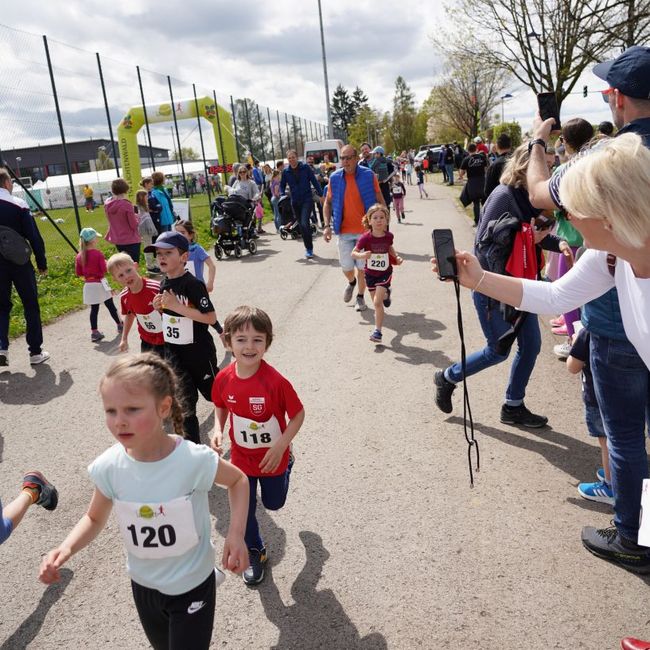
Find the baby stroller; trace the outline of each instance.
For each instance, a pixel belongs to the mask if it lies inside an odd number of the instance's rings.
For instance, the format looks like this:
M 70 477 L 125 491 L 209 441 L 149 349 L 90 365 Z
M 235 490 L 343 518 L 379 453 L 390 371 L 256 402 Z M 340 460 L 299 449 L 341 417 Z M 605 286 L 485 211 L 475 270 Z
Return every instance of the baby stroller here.
M 280 213 L 282 225 L 280 227 L 279 231 L 281 239 L 286 240 L 289 238 L 296 239 L 301 238 L 301 230 L 299 220 L 295 214 L 289 196 L 283 195 L 278 202 L 278 209 Z M 310 221 L 311 235 L 315 235 L 317 231 L 316 225 Z
M 217 239 L 214 249 L 215 257 L 220 261 L 224 255 L 228 257 L 234 253 L 235 257 L 241 257 L 243 249 L 247 249 L 252 254 L 257 253 L 254 213 L 254 203 L 238 195 L 234 194 L 228 197 L 220 196 L 215 199 L 211 206 L 211 232 Z

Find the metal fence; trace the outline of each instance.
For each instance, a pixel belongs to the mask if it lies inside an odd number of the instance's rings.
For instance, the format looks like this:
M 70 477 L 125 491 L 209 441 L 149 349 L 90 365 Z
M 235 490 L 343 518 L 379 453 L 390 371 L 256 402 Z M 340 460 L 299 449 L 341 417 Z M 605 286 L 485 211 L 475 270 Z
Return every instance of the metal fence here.
M 288 149 L 296 149 L 301 156 L 305 142 L 327 138 L 327 125 L 260 104 L 252 99 L 235 97 L 223 89 L 217 92 L 206 80 L 189 82 L 40 36 L 0 25 L 0 51 L 4 64 L 0 69 L 0 155 L 4 163 L 20 182 L 15 193 L 25 198 L 38 213 L 37 222 L 45 239 L 49 260 L 71 260 L 80 229 L 89 225 L 104 233 L 106 225 L 101 203 L 110 193 L 111 180 L 127 171 L 134 150 L 141 166 L 135 181 L 154 170 L 162 171 L 174 196 L 189 199 L 194 214 L 207 215 L 210 202 L 221 181 L 215 174 L 226 171 L 234 162 L 255 159 L 268 162 L 284 158 Z M 143 123 L 134 138 L 131 153 L 124 149 L 120 131 L 141 117 Z M 91 186 L 98 209 L 86 210 L 83 192 L 84 185 Z

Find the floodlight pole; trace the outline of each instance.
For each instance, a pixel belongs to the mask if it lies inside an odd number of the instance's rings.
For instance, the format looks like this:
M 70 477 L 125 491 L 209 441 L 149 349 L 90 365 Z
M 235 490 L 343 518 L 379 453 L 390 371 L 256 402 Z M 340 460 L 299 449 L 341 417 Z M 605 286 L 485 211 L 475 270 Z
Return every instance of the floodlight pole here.
M 318 6 L 322 52 L 324 75 L 325 94 L 326 102 L 327 115 L 328 133 L 328 137 L 333 137 L 333 132 L 331 111 L 330 102 L 328 78 L 325 46 L 323 25 L 321 5 L 321 0 L 318 0 Z

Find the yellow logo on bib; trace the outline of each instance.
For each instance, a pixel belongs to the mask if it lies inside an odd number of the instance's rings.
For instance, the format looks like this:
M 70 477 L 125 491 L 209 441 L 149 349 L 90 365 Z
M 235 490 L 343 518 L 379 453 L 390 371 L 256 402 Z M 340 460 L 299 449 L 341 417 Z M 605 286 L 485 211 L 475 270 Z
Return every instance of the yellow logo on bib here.
M 138 512 L 138 516 L 146 519 L 150 519 L 154 517 L 154 513 L 151 507 L 147 505 L 142 505 L 144 506 L 141 506 Z
M 250 422 L 249 426 L 249 430 L 250 429 L 254 431 L 258 430 L 260 428 L 258 424 L 255 422 Z

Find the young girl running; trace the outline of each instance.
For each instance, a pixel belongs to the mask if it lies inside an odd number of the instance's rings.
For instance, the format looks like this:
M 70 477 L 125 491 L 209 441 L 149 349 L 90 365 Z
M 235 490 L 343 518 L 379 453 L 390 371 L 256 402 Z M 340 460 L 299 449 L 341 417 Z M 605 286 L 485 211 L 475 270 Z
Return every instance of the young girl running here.
M 391 189 L 393 204 L 398 221 L 400 223 L 405 220 L 404 205 L 404 198 L 406 193 L 406 189 L 402 180 L 401 180 L 396 177 L 393 181 Z
M 138 231 L 143 241 L 147 245 L 154 242 L 158 232 L 150 213 L 149 200 L 148 198 L 149 194 L 147 190 L 139 190 L 136 194 L 136 207 L 139 219 Z M 147 270 L 155 273 L 161 270 L 156 267 L 154 253 L 144 253 Z
M 256 517 L 257 485 L 260 484 L 262 501 L 266 509 L 279 510 L 286 501 L 293 462 L 290 444 L 304 422 L 304 409 L 290 382 L 262 359 L 273 338 L 272 324 L 268 315 L 260 309 L 241 305 L 225 319 L 224 327 L 227 344 L 236 360 L 218 374 L 212 387 L 212 399 L 215 405 L 215 432 L 211 442 L 213 447 L 219 454 L 223 454 L 223 434 L 227 419 L 230 425 L 231 456 L 233 464 L 243 470 L 248 477 L 250 491 L 248 517 L 246 525 L 245 541 L 248 548 L 250 567 L 242 575 L 246 585 L 257 585 L 264 579 L 267 551 L 261 537 Z
M 364 271 L 367 287 L 373 299 L 375 311 L 375 328 L 370 337 L 370 341 L 377 343 L 382 343 L 382 327 L 384 316 L 384 307 L 389 307 L 391 303 L 392 264 L 401 265 L 403 261 L 396 253 L 393 246 L 394 235 L 388 231 L 389 217 L 388 209 L 384 205 L 374 204 L 362 218 L 362 223 L 367 230 L 358 240 L 351 254 L 354 259 L 366 260 L 366 265 Z
M 414 169 L 416 173 L 417 181 L 417 185 L 419 192 L 420 198 L 423 199 L 423 193 L 425 197 L 428 198 L 428 194 L 424 188 L 424 172 L 420 165 L 415 165 Z
M 98 330 L 98 317 L 99 307 L 101 303 L 105 304 L 117 326 L 118 333 L 122 333 L 123 325 L 113 301 L 111 288 L 105 277 L 107 270 L 106 260 L 102 252 L 97 249 L 99 233 L 92 228 L 83 228 L 80 233 L 79 246 L 80 250 L 75 260 L 75 272 L 77 276 L 83 276 L 85 281 L 83 289 L 83 303 L 90 306 L 91 342 L 99 342 L 106 336 Z
M 203 445 L 197 445 L 182 438 L 183 413 L 176 397 L 176 379 L 170 366 L 154 353 L 121 357 L 111 365 L 99 384 L 107 427 L 118 442 L 91 463 L 88 470 L 95 488 L 87 511 L 60 546 L 49 552 L 42 561 L 39 578 L 45 585 L 59 581 L 61 567 L 75 554 L 92 542 L 104 528 L 113 506 L 127 556 L 127 570 L 132 580 L 132 592 L 140 620 L 150 644 L 157 650 L 209 649 L 215 608 L 215 552 L 210 540 L 211 525 L 207 494 L 215 482 L 228 488 L 231 507 L 230 527 L 224 543 L 222 567 L 240 574 L 249 566 L 243 537 L 248 501 L 248 484 L 242 472 Z M 170 418 L 177 435 L 168 435 L 162 426 Z

